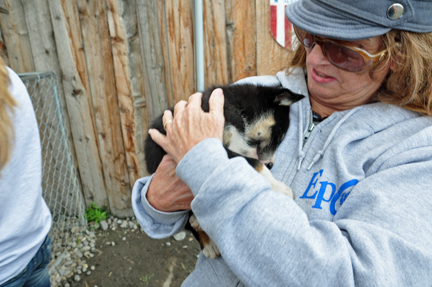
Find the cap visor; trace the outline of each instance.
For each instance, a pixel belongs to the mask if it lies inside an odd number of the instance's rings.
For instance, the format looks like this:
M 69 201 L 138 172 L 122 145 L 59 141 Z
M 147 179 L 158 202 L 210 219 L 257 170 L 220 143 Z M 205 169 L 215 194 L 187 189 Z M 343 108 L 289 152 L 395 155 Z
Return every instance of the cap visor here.
M 312 0 L 302 1 L 300 0 L 288 5 L 285 12 L 288 19 L 293 25 L 312 34 L 324 37 L 348 41 L 359 40 L 373 37 L 385 34 L 391 29 L 371 23 L 366 23 L 363 19 L 357 18 L 344 12 L 338 11 L 333 8 L 329 9 Z

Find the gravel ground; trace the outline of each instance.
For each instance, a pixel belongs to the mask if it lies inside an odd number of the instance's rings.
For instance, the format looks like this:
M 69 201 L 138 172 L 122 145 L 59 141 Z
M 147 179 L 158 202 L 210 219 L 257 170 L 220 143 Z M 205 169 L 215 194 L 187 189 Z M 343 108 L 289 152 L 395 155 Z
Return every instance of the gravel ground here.
M 112 217 L 96 225 L 90 224 L 88 230 L 81 230 L 77 227 L 72 227 L 69 239 L 53 242 L 50 270 L 51 285 L 65 287 L 93 287 L 154 286 L 173 287 L 180 286 L 182 281 L 193 271 L 200 249 L 198 243 L 189 232 L 183 232 L 172 238 L 157 240 L 149 238 L 141 229 L 135 218 L 125 220 Z

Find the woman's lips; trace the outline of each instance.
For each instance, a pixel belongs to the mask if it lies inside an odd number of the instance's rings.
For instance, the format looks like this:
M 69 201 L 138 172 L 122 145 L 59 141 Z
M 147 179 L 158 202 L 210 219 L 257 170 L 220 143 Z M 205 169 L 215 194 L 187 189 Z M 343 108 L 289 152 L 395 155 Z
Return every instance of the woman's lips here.
M 327 75 L 318 71 L 314 68 L 312 68 L 311 75 L 314 81 L 318 82 L 319 83 L 328 83 L 336 80 L 335 78 Z

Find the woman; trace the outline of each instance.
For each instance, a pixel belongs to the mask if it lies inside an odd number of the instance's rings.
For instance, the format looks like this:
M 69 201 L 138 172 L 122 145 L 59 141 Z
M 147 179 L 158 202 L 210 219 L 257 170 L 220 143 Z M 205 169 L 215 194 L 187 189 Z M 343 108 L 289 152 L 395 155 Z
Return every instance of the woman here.
M 248 82 L 283 86 L 307 97 L 291 106 L 289 131 L 277 152 L 272 174 L 292 188 L 295 200 L 271 191 L 270 185 L 256 174 L 241 158 L 228 159 L 221 143 L 223 124 L 223 98 L 219 89 L 211 97 L 211 112 L 206 114 L 200 110 L 200 94 L 192 95 L 188 101 L 177 104 L 173 115 L 167 111 L 163 117 L 167 133 L 166 137 L 154 130 L 149 133 L 168 153 L 153 177 L 140 179 L 133 189 L 133 206 L 138 219 L 147 233 L 156 239 L 174 235 L 185 223 L 187 210 L 191 208 L 203 228 L 221 250 L 221 258 L 208 260 L 201 253 L 194 272 L 184 282 L 184 286 L 432 286 L 432 197 L 430 193 L 432 182 L 432 17 L 432 1 L 404 1 L 404 5 L 382 1 L 317 1 L 301 0 L 287 6 L 286 15 L 295 27 L 297 37 L 302 45 L 298 45 L 287 72 L 278 73 L 276 77 L 256 77 L 243 80 Z
M 41 180 L 42 176 L 41 151 L 38 127 L 30 98 L 24 85 L 17 75 L 11 70 L 5 67 L 0 59 L 0 197 L 0 287 L 7 287 L 29 286 L 34 287 L 46 287 L 50 286 L 48 271 L 48 265 L 50 258 L 51 241 L 48 235 L 51 225 L 51 214 L 42 196 Z

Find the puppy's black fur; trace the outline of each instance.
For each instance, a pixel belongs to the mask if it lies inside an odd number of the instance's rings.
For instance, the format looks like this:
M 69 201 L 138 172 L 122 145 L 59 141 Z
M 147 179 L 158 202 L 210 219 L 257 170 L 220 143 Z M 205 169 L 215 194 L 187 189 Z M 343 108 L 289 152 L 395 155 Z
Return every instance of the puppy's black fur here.
M 213 89 L 222 88 L 225 100 L 224 109 L 225 125 L 223 137 L 223 143 L 229 158 L 243 156 L 258 172 L 262 173 L 269 181 L 276 180 L 268 177 L 270 173 L 263 174 L 263 162 L 270 168 L 274 159 L 276 149 L 283 139 L 289 126 L 289 105 L 304 97 L 280 86 L 274 87 L 249 84 L 236 84 L 227 86 L 215 86 L 203 91 L 202 108 L 205 112 L 209 112 L 209 99 Z M 148 136 L 145 143 L 145 155 L 148 172 L 154 173 L 166 152 Z M 191 230 L 203 248 L 211 241 L 203 231 L 197 231 L 188 224 L 186 228 Z M 161 133 L 166 134 L 162 121 L 162 114 L 153 121 L 151 128 L 158 129 Z

